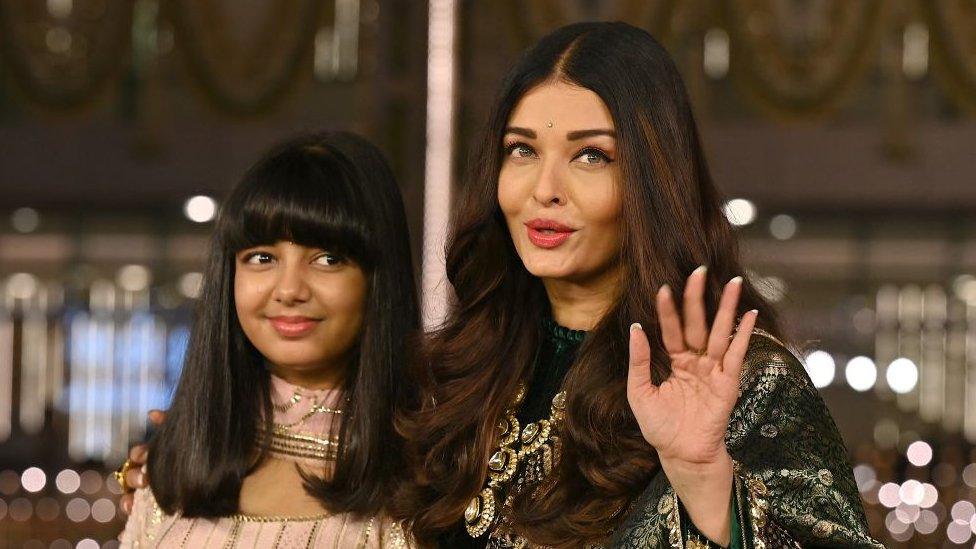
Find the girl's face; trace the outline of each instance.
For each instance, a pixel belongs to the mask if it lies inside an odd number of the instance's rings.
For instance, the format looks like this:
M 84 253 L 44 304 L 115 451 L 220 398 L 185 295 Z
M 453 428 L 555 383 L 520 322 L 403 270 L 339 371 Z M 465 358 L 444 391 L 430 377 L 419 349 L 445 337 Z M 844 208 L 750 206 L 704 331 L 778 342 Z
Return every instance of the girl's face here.
M 616 265 L 620 242 L 619 216 L 621 209 L 616 143 L 613 121 L 606 106 L 597 94 L 587 89 L 559 81 L 539 85 L 525 94 L 513 110 L 504 137 L 504 156 L 498 183 L 498 200 L 515 247 L 527 270 L 536 277 L 581 282 L 593 280 L 612 271 Z
M 243 331 L 254 346 L 271 364 L 274 372 L 288 380 L 295 380 L 306 385 L 331 386 L 341 383 L 348 361 L 350 351 L 358 340 L 362 324 L 367 281 L 361 268 L 350 261 L 321 249 L 307 247 L 279 240 L 275 245 L 248 248 L 236 254 L 235 287 L 235 307 Z

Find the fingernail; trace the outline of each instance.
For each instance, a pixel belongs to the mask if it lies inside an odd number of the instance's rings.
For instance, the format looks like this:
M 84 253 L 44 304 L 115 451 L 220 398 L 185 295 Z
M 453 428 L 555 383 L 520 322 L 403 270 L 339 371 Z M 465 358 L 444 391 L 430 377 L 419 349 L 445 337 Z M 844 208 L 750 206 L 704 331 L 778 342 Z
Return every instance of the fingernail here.
M 147 474 L 148 470 L 147 469 L 147 464 L 144 464 L 140 469 L 140 470 L 143 475 Z
M 696 274 L 703 273 L 707 270 L 707 266 L 705 265 L 701 265 L 695 269 L 692 274 Z
M 743 280 L 744 279 L 740 276 L 736 276 L 729 281 L 730 284 L 741 284 Z
M 131 512 L 132 503 L 128 500 L 123 500 L 122 503 L 122 507 L 125 514 L 130 514 Z
M 670 286 L 667 284 L 663 284 L 659 289 L 659 294 L 664 295 L 670 294 L 671 292 Z
M 633 322 L 630 327 L 630 331 L 639 330 L 643 330 L 642 325 L 638 322 Z
M 753 314 L 753 315 L 758 316 L 759 312 L 757 309 L 754 309 L 749 312 Z

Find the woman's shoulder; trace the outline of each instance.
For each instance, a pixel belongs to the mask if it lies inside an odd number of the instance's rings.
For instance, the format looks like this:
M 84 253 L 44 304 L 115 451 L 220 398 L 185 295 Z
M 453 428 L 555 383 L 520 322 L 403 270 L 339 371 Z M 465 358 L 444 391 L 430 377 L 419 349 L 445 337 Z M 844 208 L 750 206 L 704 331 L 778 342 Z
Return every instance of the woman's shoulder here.
M 754 381 L 761 377 L 788 377 L 794 379 L 809 379 L 803 367 L 802 361 L 792 349 L 778 337 L 764 330 L 755 328 L 751 336 L 740 378 L 740 387 Z
M 806 420 L 817 420 L 813 424 L 829 419 L 829 413 L 797 354 L 773 334 L 758 329 L 753 332 L 740 376 L 739 385 L 739 397 L 731 416 L 726 441 L 732 448 L 739 441 L 758 430 L 765 429 L 765 434 L 770 434 L 774 429 L 770 425 L 793 419 L 800 423 Z

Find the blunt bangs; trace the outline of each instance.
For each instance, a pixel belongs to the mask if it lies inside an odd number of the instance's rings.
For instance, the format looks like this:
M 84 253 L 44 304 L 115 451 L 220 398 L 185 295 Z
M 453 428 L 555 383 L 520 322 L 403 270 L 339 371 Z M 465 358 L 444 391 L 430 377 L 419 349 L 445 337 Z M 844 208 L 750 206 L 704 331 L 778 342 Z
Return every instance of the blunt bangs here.
M 370 225 L 371 216 L 362 193 L 363 185 L 355 179 L 362 176 L 349 160 L 336 151 L 319 145 L 310 144 L 304 147 L 274 150 L 250 170 L 229 198 L 221 212 L 217 235 L 226 252 L 235 253 L 247 248 L 287 241 L 309 247 L 320 248 L 353 260 L 363 268 L 371 268 L 376 252 Z

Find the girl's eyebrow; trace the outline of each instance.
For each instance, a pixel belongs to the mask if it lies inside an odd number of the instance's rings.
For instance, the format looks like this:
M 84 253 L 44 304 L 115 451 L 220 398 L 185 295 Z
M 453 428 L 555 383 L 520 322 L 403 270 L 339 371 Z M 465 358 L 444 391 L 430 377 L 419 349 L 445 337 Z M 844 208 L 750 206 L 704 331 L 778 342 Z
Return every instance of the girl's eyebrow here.
M 578 130 L 567 132 L 566 139 L 570 141 L 578 140 L 589 137 L 598 136 L 607 136 L 616 139 L 615 131 L 611 129 L 587 129 L 583 130 Z M 533 130 L 527 128 L 517 127 L 508 127 L 504 130 L 506 134 L 512 134 L 521 135 L 528 138 L 533 139 L 537 138 L 537 133 Z

